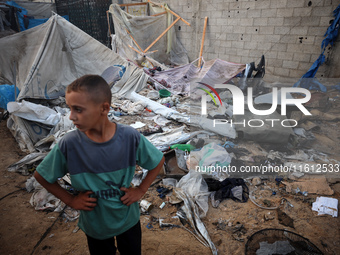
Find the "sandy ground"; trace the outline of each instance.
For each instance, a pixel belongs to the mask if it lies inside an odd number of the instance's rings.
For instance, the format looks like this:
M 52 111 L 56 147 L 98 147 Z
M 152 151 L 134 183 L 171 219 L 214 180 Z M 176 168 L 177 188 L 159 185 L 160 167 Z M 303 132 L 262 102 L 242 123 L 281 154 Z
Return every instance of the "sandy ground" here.
M 25 182 L 29 176 L 23 176 L 17 173 L 8 172 L 7 167 L 21 159 L 26 154 L 21 152 L 15 140 L 6 126 L 6 121 L 1 121 L 0 126 L 0 231 L 0 254 L 89 254 L 85 235 L 81 230 L 77 231 L 77 222 L 68 222 L 57 213 L 51 212 L 35 211 L 29 202 L 31 194 L 24 190 Z M 218 250 L 218 254 L 244 254 L 247 239 L 255 232 L 266 228 L 286 229 L 301 235 L 311 241 L 325 254 L 340 254 L 340 219 L 329 216 L 319 216 L 311 210 L 311 204 L 318 195 L 310 194 L 306 197 L 285 193 L 281 183 L 279 195 L 286 198 L 294 207 L 284 204 L 279 207 L 284 212 L 294 221 L 290 228 L 279 223 L 277 211 L 261 209 L 250 201 L 242 204 L 229 199 L 223 201 L 218 208 L 209 207 L 209 211 L 203 221 L 213 242 Z M 167 203 L 163 209 L 157 208 L 164 200 L 158 197 L 154 186 L 147 193 L 144 198 L 153 203 L 156 207 L 147 215 L 142 215 L 141 220 L 143 236 L 142 244 L 143 254 L 211 254 L 210 249 L 204 246 L 191 234 L 183 228 L 160 228 L 157 219 L 162 218 L 169 219 L 176 214 L 176 206 Z M 339 135 L 338 122 L 326 122 L 322 128 L 323 131 L 316 134 L 318 150 L 323 151 L 339 159 Z M 340 199 L 340 184 L 339 179 L 327 179 L 334 193 L 331 197 Z M 273 180 L 266 181 L 267 186 L 276 185 Z M 275 198 L 268 197 L 272 200 L 275 205 Z

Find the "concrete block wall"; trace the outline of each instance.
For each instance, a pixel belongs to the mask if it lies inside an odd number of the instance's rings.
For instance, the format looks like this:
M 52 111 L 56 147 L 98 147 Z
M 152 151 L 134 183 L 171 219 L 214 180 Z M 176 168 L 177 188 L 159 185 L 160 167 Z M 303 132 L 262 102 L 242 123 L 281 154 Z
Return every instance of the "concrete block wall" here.
M 178 37 L 188 52 L 191 61 L 195 60 L 199 55 L 205 16 L 209 17 L 206 31 L 203 54 L 205 60 L 217 58 L 236 63 L 248 63 L 253 61 L 257 64 L 261 56 L 265 54 L 266 64 L 266 74 L 265 79 L 269 81 L 283 81 L 289 78 L 300 78 L 311 66 L 321 53 L 321 44 L 323 37 L 333 18 L 332 13 L 340 3 L 340 0 L 167 0 L 166 2 L 172 10 L 191 23 L 191 27 L 180 21 L 175 26 Z M 328 59 L 324 65 L 320 67 L 316 76 L 327 78 L 340 78 L 339 45 L 340 41 L 338 36 L 337 43 L 332 47 L 328 46 L 325 54 Z

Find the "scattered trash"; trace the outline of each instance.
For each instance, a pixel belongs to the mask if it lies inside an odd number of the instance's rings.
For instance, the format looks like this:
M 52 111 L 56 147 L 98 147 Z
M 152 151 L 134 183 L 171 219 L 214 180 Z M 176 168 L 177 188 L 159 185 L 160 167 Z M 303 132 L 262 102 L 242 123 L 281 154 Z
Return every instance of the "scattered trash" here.
M 333 217 L 338 217 L 338 199 L 334 198 L 324 197 L 317 197 L 315 202 L 312 205 L 312 210 L 318 212 L 318 215 L 322 215 L 327 214 L 332 216 Z
M 153 204 L 146 200 L 141 200 L 140 203 L 140 207 L 142 212 L 150 212 L 153 208 L 154 207 Z
M 284 212 L 281 211 L 280 208 L 277 208 L 278 219 L 280 224 L 293 228 L 294 228 L 294 220 Z
M 138 121 L 136 122 L 135 123 L 130 125 L 132 127 L 136 129 L 138 129 L 143 127 L 147 124 L 145 124 L 141 122 Z

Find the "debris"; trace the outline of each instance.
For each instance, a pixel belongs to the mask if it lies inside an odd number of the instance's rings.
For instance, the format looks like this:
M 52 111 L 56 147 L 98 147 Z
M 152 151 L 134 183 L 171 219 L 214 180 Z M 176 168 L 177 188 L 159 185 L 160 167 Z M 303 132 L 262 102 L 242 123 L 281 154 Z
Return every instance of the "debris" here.
M 286 182 L 281 182 L 286 185 L 286 191 L 290 193 L 291 192 L 298 189 L 298 194 L 299 192 L 300 191 L 305 192 L 313 194 L 324 195 L 332 195 L 335 193 L 334 192 L 330 187 L 327 182 L 326 178 L 323 176 L 319 176 L 321 177 L 304 180 L 300 179 L 294 182 L 290 183 Z
M 136 122 L 135 123 L 130 125 L 132 127 L 136 129 L 138 129 L 143 127 L 147 124 L 145 124 L 141 122 L 138 121 Z
M 153 208 L 154 207 L 153 204 L 146 200 L 141 200 L 140 203 L 140 207 L 142 212 L 150 212 Z
M 284 212 L 281 211 L 279 207 L 277 210 L 279 223 L 286 226 L 293 228 L 294 228 L 294 220 L 290 217 Z
M 338 215 L 338 199 L 334 198 L 324 197 L 317 197 L 315 202 L 312 205 L 312 210 L 318 212 L 318 215 L 322 215 L 327 214 L 332 216 L 333 217 L 337 217 Z
M 254 177 L 252 180 L 252 185 L 256 186 L 261 184 L 262 182 L 260 177 Z

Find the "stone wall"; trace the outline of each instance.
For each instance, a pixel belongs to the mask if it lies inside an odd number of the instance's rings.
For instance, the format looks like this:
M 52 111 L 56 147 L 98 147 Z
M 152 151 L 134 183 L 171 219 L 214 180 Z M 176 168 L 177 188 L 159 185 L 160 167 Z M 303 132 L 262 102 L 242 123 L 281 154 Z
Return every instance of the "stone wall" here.
M 299 78 L 308 70 L 321 53 L 321 44 L 323 37 L 333 18 L 332 13 L 339 4 L 340 0 L 166 0 L 169 7 L 187 21 L 191 23 L 191 27 L 180 21 L 175 26 L 178 37 L 188 52 L 191 61 L 196 59 L 199 55 L 204 22 L 204 18 L 208 16 L 208 23 L 206 31 L 203 54 L 205 60 L 219 58 L 227 61 L 241 63 L 258 62 L 262 54 L 266 57 L 266 79 L 271 81 L 284 80 L 288 78 Z M 338 44 L 332 47 L 327 47 L 325 54 L 328 59 L 324 65 L 320 67 L 316 77 L 335 78 L 340 78 L 340 52 Z

